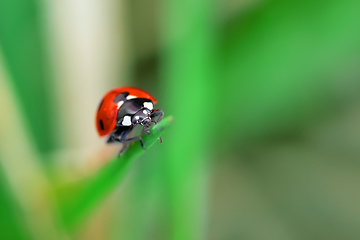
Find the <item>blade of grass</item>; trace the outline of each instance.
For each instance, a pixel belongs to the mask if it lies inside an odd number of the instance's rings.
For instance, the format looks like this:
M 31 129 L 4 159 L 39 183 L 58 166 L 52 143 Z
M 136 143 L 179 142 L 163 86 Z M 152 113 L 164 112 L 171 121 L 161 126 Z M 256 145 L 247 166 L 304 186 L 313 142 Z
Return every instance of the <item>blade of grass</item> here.
M 5 66 L 20 102 L 23 106 L 22 110 L 25 118 L 30 126 L 29 131 L 34 138 L 36 147 L 42 152 L 50 151 L 54 146 L 54 138 L 51 137 L 53 127 L 51 119 L 51 98 L 47 89 L 47 85 L 51 82 L 49 58 L 43 33 L 41 18 L 41 1 L 36 0 L 22 1 L 2 0 L 0 3 L 0 46 L 2 53 Z
M 165 239 L 190 240 L 206 239 L 207 203 L 207 184 L 208 176 L 207 165 L 210 161 L 211 151 L 209 151 L 212 138 L 214 122 L 218 120 L 213 118 L 213 101 L 218 101 L 218 90 L 223 82 L 214 82 L 214 46 L 216 35 L 216 27 L 214 16 L 215 1 L 202 0 L 198 1 L 185 0 L 164 1 L 163 39 L 165 47 L 163 54 L 162 84 L 168 111 L 173 113 L 177 119 L 176 126 L 170 131 L 171 144 L 164 150 L 165 158 L 165 172 L 167 179 L 164 183 L 167 192 L 168 216 L 170 221 L 169 228 L 169 236 Z
M 337 79 L 339 83 L 335 83 L 333 76 L 350 71 L 358 62 L 360 43 L 360 32 L 358 27 L 360 2 L 352 0 L 337 1 L 333 0 L 329 1 L 323 0 L 318 1 L 302 0 L 291 1 L 276 0 L 267 1 L 245 14 L 241 15 L 230 24 L 223 28 L 222 38 L 219 44 L 219 62 L 220 76 L 223 82 L 221 101 L 224 112 L 233 112 L 234 116 L 222 129 L 220 139 L 227 138 L 232 135 L 234 142 L 248 142 L 250 137 L 269 135 L 293 126 L 294 124 L 301 125 L 317 116 L 320 111 L 333 111 L 334 104 L 332 95 L 338 95 L 337 90 L 356 85 L 357 78 Z M 236 130 L 238 134 L 232 134 Z
M 95 208 L 98 203 L 112 190 L 118 185 L 126 173 L 130 163 L 141 156 L 145 151 L 141 146 L 139 142 L 137 141 L 130 146 L 129 148 L 122 156 L 111 161 L 105 166 L 94 176 L 83 184 L 80 189 L 74 197 L 70 199 L 66 199 L 62 198 L 63 201 L 61 202 L 63 213 L 63 224 L 71 230 L 76 228 L 90 211 Z M 174 118 L 170 116 L 165 118 L 159 123 L 150 129 L 150 135 L 145 134 L 142 136 L 145 148 L 149 148 L 159 140 L 163 133 L 170 125 Z
M 0 164 L 0 204 L 2 208 L 2 213 L 0 216 L 0 239 L 11 239 L 26 240 L 35 239 L 29 233 L 26 229 L 26 225 L 19 216 L 19 212 L 17 208 L 16 201 L 14 201 L 14 196 L 12 196 L 6 184 L 5 178 L 3 172 L 2 166 Z M 0 158 L 0 162 L 2 161 Z
M 2 53 L 0 50 L 0 107 L 2 114 L 0 120 L 0 163 L 4 177 L 9 187 L 9 192 L 14 196 L 13 200 L 22 214 L 21 216 L 26 223 L 34 239 L 61 239 L 65 236 L 58 227 L 57 223 L 53 221 L 56 209 L 56 205 L 50 183 L 40 162 L 40 158 L 38 153 L 34 148 L 31 137 L 19 109 L 20 106 L 14 93 L 10 78 L 5 69 L 3 69 Z

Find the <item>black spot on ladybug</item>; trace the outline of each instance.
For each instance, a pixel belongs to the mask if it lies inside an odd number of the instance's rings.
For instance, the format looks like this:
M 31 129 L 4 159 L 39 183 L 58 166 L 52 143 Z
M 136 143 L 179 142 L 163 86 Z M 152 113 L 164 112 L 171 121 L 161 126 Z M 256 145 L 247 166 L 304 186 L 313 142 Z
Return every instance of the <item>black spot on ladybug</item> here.
M 104 129 L 103 121 L 101 120 L 99 121 L 100 127 L 103 131 Z
M 119 94 L 115 97 L 113 101 L 115 103 L 119 103 L 117 102 L 124 101 L 124 103 L 127 99 L 126 98 L 129 94 L 128 92 L 124 92 L 124 93 Z

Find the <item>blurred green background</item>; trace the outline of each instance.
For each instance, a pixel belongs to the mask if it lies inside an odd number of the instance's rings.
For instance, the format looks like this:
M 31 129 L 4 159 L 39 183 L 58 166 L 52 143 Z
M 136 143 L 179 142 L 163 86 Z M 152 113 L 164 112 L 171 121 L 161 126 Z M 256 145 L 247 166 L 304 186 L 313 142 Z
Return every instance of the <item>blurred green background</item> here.
M 103 239 L 148 240 L 152 239 L 201 240 L 245 240 L 360 239 L 360 2 L 353 0 L 292 0 L 227 0 L 223 1 L 207 0 L 134 1 L 68 0 L 47 1 L 35 0 L 0 0 L 0 239 Z M 174 117 L 174 123 L 164 135 L 162 144 L 156 144 L 131 166 L 117 187 L 73 229 L 66 228 L 61 219 L 61 200 L 57 195 L 58 184 L 72 190 L 80 183 L 93 176 L 116 155 L 120 145 L 106 146 L 105 141 L 97 136 L 94 123 L 95 112 L 102 95 L 113 87 L 129 85 L 139 87 L 149 92 L 158 99 L 158 107 Z M 69 191 L 69 197 L 76 197 L 77 190 Z

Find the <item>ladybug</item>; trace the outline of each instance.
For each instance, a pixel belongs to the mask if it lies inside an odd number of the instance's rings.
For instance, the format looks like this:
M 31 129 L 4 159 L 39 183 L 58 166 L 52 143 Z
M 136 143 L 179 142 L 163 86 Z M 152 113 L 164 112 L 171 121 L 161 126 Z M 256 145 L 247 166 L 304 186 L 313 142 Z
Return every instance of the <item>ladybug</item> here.
M 134 87 L 118 87 L 107 92 L 100 103 L 96 115 L 96 126 L 99 137 L 108 136 L 107 143 L 119 142 L 123 143 L 123 147 L 119 153 L 119 155 L 127 148 L 132 141 L 139 140 L 143 149 L 144 147 L 141 136 L 129 137 L 133 132 L 136 126 L 141 125 L 142 127 L 142 133 L 150 134 L 149 129 L 152 123 L 156 124 L 161 121 L 164 113 L 159 109 L 153 109 L 155 104 L 157 103 L 157 100 L 145 91 Z

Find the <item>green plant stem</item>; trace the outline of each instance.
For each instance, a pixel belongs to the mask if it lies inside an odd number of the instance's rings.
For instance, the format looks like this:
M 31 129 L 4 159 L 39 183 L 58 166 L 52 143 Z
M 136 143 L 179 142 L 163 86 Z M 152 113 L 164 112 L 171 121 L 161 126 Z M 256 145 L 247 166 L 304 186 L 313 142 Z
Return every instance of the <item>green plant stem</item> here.
M 176 127 L 172 128 L 170 136 L 172 144 L 164 149 L 164 165 L 167 170 L 163 171 L 167 178 L 164 182 L 167 191 L 168 223 L 169 235 L 166 239 L 179 240 L 197 240 L 206 239 L 207 203 L 207 189 L 208 173 L 207 169 L 211 156 L 211 143 L 213 131 L 217 121 L 212 114 L 219 110 L 212 108 L 214 100 L 220 101 L 217 97 L 223 81 L 214 81 L 214 42 L 217 34 L 214 21 L 215 1 L 202 0 L 198 1 L 184 0 L 164 1 L 163 39 L 165 47 L 163 53 L 162 84 L 166 101 L 165 109 L 174 113 L 177 117 Z
M 105 166 L 92 178 L 82 185 L 81 190 L 77 192 L 76 197 L 62 203 L 63 209 L 63 221 L 66 227 L 70 229 L 73 229 L 80 224 L 84 216 L 89 212 L 113 189 L 118 185 L 127 171 L 129 164 L 142 155 L 145 151 L 137 140 L 136 142 L 132 144 L 126 152 L 118 158 L 111 161 Z M 142 137 L 145 148 L 149 148 L 158 141 L 165 129 L 169 127 L 174 117 L 170 116 L 165 118 L 159 123 L 150 129 L 150 135 L 144 134 Z

